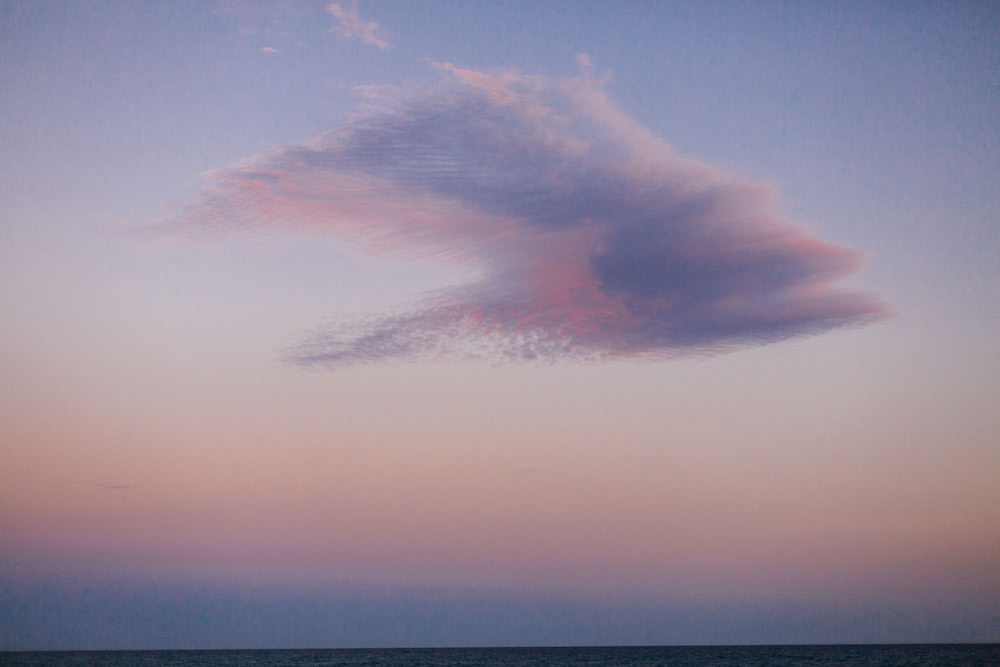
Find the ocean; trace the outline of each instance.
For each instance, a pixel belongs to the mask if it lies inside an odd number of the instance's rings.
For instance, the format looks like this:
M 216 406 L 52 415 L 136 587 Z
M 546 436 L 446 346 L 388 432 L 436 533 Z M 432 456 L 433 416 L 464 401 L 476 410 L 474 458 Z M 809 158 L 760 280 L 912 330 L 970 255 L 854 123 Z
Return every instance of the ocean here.
M 0 665 L 104 666 L 224 666 L 251 665 L 259 667 L 299 666 L 374 666 L 379 665 L 468 667 L 486 665 L 523 667 L 550 665 L 569 667 L 603 665 L 626 666 L 755 666 L 788 665 L 826 666 L 839 665 L 924 666 L 1000 666 L 1000 644 L 905 644 L 901 645 L 825 645 L 664 647 L 526 647 L 480 648 L 226 650 L 0 652 Z

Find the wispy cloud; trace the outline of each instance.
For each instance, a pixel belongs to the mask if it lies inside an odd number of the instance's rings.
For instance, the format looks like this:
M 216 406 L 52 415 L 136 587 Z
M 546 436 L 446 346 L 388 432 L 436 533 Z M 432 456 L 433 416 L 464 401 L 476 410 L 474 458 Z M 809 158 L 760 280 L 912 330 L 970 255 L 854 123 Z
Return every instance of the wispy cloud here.
M 353 239 L 369 252 L 466 265 L 480 271 L 476 281 L 432 294 L 411 308 L 335 328 L 302 343 L 291 355 L 295 363 L 337 365 L 441 354 L 467 354 L 502 359 L 597 359 L 617 357 L 658 357 L 729 350 L 870 322 L 889 313 L 878 297 L 837 286 L 862 265 L 860 252 L 820 240 L 781 218 L 769 187 L 736 179 L 717 169 L 680 156 L 621 110 L 585 67 L 580 77 L 565 79 L 466 70 L 444 63 L 450 81 L 428 92 L 403 97 L 361 114 L 307 145 L 290 147 L 208 175 L 201 198 L 174 221 L 204 229 L 299 229 Z
M 92 486 L 112 490 L 126 490 L 132 488 L 132 486 L 128 484 L 124 484 L 112 481 L 88 482 L 81 482 L 76 483 L 86 486 Z
M 327 6 L 327 11 L 337 20 L 337 24 L 330 31 L 346 39 L 360 39 L 363 43 L 383 49 L 389 49 L 390 45 L 382 29 L 377 22 L 361 20 L 356 5 L 348 6 L 334 1 Z
M 281 51 L 272 47 L 262 47 L 258 50 L 262 53 L 273 54 L 278 54 L 282 53 Z

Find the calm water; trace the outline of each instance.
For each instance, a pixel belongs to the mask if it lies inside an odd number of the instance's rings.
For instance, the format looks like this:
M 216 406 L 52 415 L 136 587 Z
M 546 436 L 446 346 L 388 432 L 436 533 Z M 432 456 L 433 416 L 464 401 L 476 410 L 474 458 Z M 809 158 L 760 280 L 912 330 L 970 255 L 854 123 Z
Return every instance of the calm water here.
M 374 649 L 187 651 L 112 651 L 0 653 L 0 665 L 15 665 L 150 666 L 157 665 L 190 666 L 215 665 L 297 666 L 426 665 L 464 666 L 493 665 L 531 666 L 549 665 L 564 666 L 608 665 L 636 666 L 657 665 L 709 665 L 728 666 L 803 665 L 823 666 L 834 665 L 925 665 L 1000 666 L 1000 644 L 970 645 L 880 645 L 688 647 L 479 648 L 457 649 Z

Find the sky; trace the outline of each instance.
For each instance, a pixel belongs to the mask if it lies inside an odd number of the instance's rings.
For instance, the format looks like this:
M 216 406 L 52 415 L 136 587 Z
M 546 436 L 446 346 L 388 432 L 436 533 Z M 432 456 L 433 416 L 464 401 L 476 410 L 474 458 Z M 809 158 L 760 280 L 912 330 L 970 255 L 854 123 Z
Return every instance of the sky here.
M 1000 641 L 1000 208 L 1000 10 L 995 3 L 645 2 L 0 2 L 0 607 L 0 649 L 67 649 L 925 642 Z

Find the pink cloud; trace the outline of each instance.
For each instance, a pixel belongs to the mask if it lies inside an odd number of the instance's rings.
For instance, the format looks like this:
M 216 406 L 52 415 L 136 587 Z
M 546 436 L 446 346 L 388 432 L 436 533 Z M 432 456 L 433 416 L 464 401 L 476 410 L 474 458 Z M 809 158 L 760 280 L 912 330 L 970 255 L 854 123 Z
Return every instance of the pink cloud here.
M 657 357 L 732 349 L 862 324 L 884 317 L 890 310 L 874 295 L 840 288 L 838 282 L 860 269 L 861 254 L 812 236 L 782 218 L 768 187 L 736 180 L 720 170 L 673 154 L 668 145 L 621 111 L 586 67 L 581 77 L 562 79 L 476 72 L 441 63 L 450 81 L 428 92 L 395 99 L 381 109 L 356 116 L 307 145 L 288 147 L 207 176 L 203 194 L 173 222 L 198 230 L 247 230 L 327 234 L 355 241 L 368 252 L 473 267 L 479 279 L 429 296 L 411 309 L 336 328 L 303 343 L 291 355 L 296 362 L 334 365 L 437 354 L 472 354 L 504 359 L 593 359 L 634 356 Z

